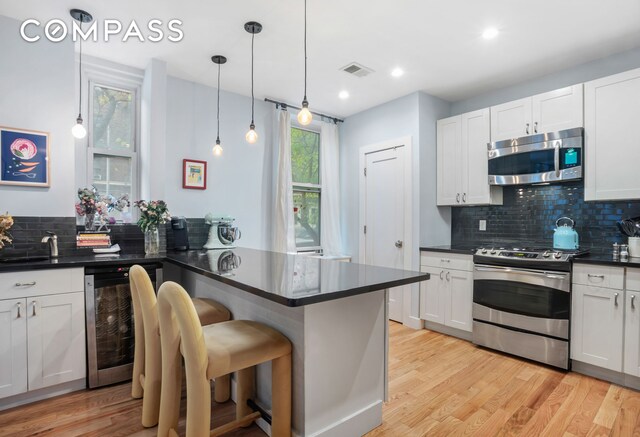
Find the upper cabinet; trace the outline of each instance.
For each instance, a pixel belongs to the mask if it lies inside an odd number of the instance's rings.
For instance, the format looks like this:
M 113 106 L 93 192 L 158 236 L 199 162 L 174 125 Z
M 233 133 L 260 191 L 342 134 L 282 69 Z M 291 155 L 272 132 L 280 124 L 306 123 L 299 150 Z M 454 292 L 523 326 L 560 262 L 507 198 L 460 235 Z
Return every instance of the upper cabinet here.
M 491 141 L 493 142 L 507 139 L 511 139 L 533 134 L 550 132 L 583 126 L 583 85 L 579 84 L 491 107 Z
M 500 187 L 490 187 L 488 180 L 488 169 L 487 144 L 490 140 L 490 113 L 489 108 L 443 119 L 437 121 L 437 206 L 462 206 L 467 205 L 502 204 L 502 192 Z
M 640 198 L 640 179 L 638 175 L 638 162 L 640 162 L 640 148 L 635 130 L 640 122 L 640 68 L 585 83 L 585 200 L 590 201 L 634 199 Z

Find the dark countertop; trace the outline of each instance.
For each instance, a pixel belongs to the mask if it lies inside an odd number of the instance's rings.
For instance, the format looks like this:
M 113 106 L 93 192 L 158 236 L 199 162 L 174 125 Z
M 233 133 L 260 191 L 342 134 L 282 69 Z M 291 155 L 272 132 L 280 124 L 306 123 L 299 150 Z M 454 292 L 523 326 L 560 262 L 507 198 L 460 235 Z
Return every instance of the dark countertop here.
M 611 251 L 593 251 L 585 256 L 574 258 L 573 263 L 576 264 L 594 264 L 607 265 L 621 267 L 640 267 L 640 258 L 635 258 L 629 257 L 627 261 L 614 260 Z
M 420 247 L 420 251 L 440 252 L 449 253 L 453 253 L 469 255 L 473 255 L 478 245 L 440 245 L 438 246 L 432 246 Z
M 142 254 L 124 254 L 114 257 L 87 255 L 72 256 L 49 260 L 22 262 L 0 262 L 0 272 L 6 272 L 27 270 L 127 264 L 147 262 L 169 262 L 189 270 L 281 304 L 293 307 L 327 301 L 428 280 L 430 275 L 424 273 L 364 265 L 298 255 L 293 255 L 246 248 L 237 248 L 229 250 L 170 252 L 149 256 Z M 242 260 L 237 268 L 225 270 L 234 254 Z

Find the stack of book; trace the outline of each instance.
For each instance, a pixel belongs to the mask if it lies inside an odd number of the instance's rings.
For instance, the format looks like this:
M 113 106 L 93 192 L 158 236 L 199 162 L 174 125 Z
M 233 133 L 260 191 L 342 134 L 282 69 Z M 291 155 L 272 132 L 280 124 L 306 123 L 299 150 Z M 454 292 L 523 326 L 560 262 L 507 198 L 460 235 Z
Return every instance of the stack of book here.
M 77 234 L 76 242 L 78 248 L 107 248 L 111 246 L 111 239 L 109 234 L 104 232 L 90 232 L 84 231 Z

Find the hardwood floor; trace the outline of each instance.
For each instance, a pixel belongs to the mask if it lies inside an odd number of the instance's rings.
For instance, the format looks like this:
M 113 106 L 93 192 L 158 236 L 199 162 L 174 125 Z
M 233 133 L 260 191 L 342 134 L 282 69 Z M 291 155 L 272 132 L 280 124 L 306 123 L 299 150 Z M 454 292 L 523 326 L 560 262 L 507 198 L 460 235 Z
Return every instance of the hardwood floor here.
M 640 393 L 575 373 L 567 373 L 476 347 L 467 342 L 426 330 L 414 331 L 392 322 L 390 328 L 390 401 L 384 405 L 384 424 L 370 433 L 367 437 L 390 436 L 445 436 L 458 435 L 495 436 L 640 436 Z M 139 423 L 141 402 L 130 398 L 130 384 L 123 384 L 103 389 L 75 393 L 0 413 L 0 436 L 155 436 L 155 428 L 145 429 Z M 214 427 L 229 420 L 234 413 L 234 403 L 213 406 Z M 232 432 L 229 436 L 265 436 L 260 429 L 253 425 L 249 428 Z

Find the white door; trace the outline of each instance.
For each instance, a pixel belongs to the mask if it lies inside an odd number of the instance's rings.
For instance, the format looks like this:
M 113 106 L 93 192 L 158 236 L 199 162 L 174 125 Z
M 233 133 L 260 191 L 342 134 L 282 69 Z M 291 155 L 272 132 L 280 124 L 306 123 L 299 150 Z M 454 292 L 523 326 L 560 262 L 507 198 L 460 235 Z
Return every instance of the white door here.
M 473 286 L 472 273 L 467 271 L 450 270 L 445 273 L 446 288 L 448 293 L 445 300 L 446 308 L 444 313 L 445 317 L 445 324 L 451 327 L 470 332 L 472 332 L 472 314 Z
M 533 133 L 532 118 L 532 102 L 531 98 L 526 98 L 491 107 L 491 142 L 522 137 Z
M 623 291 L 583 285 L 574 284 L 572 291 L 572 321 L 571 344 L 571 358 L 578 361 L 620 372 L 622 371 L 623 348 L 624 310 L 624 300 Z
M 482 110 L 476 111 L 462 115 L 461 123 L 462 131 L 461 141 L 462 159 L 462 189 L 463 193 L 462 200 L 463 204 L 491 204 L 490 186 L 488 180 L 488 164 L 487 145 L 490 141 L 490 110 L 487 108 Z
M 544 133 L 579 127 L 583 127 L 583 85 L 580 84 L 537 95 L 532 97 L 533 125 L 533 133 Z
M 640 198 L 640 179 L 638 175 L 638 162 L 640 162 L 640 148 L 636 131 L 640 121 L 640 68 L 586 83 L 584 88 L 585 110 L 585 200 L 616 200 Z
M 446 294 L 446 288 L 445 277 L 446 271 L 442 269 L 422 266 L 421 271 L 431 274 L 431 280 L 420 282 L 420 318 L 429 321 L 442 324 L 445 323 Z
M 461 116 L 456 116 L 437 121 L 437 205 L 442 206 L 448 206 L 459 205 L 461 202 L 462 167 L 461 158 Z
M 404 177 L 403 172 L 405 147 L 400 146 L 365 154 L 365 224 L 366 228 L 365 241 L 365 260 L 366 264 L 400 269 L 404 269 Z M 405 287 L 397 287 L 389 290 L 389 318 L 398 321 L 403 321 L 403 299 Z
M 633 376 L 640 377 L 640 292 L 631 291 L 627 291 L 625 306 L 625 336 L 624 359 L 624 372 Z
M 27 392 L 27 334 L 25 299 L 0 300 L 0 398 Z
M 84 292 L 59 294 L 27 299 L 29 391 L 79 379 L 86 377 L 85 322 Z

